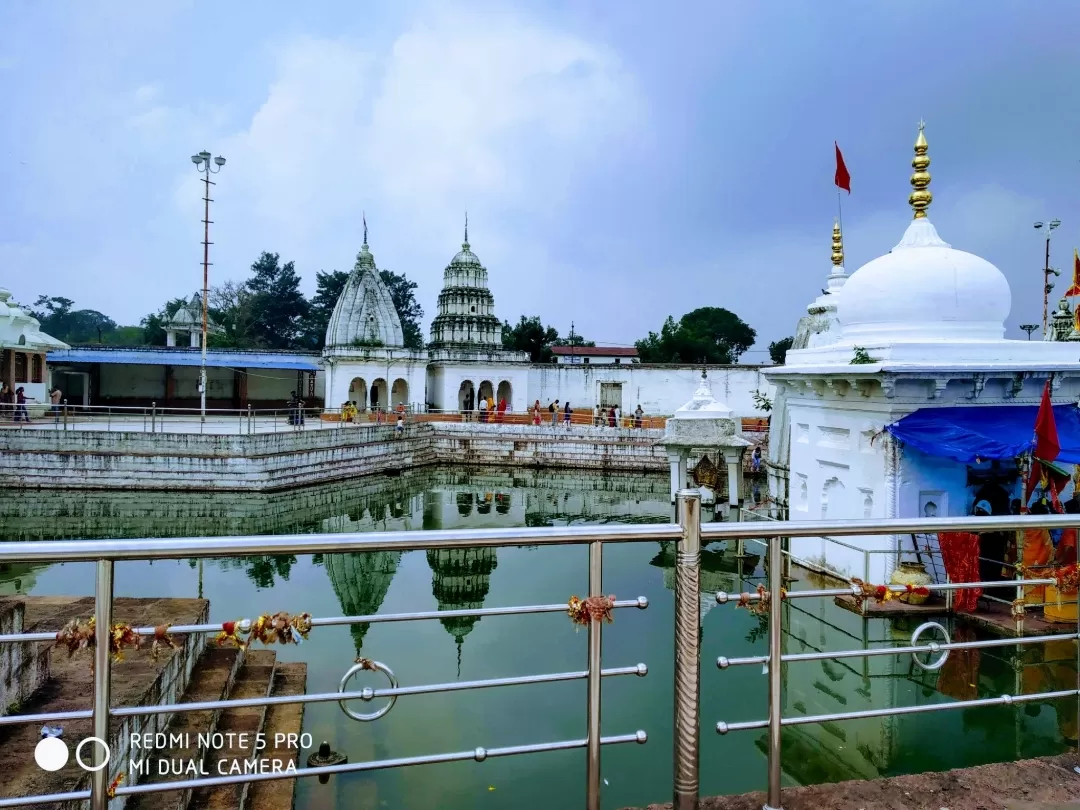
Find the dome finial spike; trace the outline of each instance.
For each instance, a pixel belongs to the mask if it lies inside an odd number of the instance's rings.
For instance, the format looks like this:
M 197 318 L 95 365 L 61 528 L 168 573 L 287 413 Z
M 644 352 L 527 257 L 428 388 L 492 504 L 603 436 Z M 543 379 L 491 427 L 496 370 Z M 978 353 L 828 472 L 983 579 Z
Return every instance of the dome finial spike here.
M 833 266 L 837 268 L 842 268 L 844 264 L 843 239 L 839 219 L 835 219 L 832 234 L 832 254 L 831 258 Z
M 464 242 L 466 245 L 469 243 L 468 230 L 468 220 L 467 209 L 465 212 L 464 238 Z
M 913 190 L 909 196 L 909 202 L 914 212 L 914 219 L 926 218 L 926 211 L 934 198 L 928 188 L 931 181 L 931 176 L 927 170 L 931 162 L 928 153 L 928 144 L 924 134 L 925 122 L 920 119 L 918 126 L 918 134 L 914 147 L 915 156 L 911 164 L 915 171 L 911 176 L 910 180 Z
M 362 212 L 363 232 L 363 246 L 367 247 L 368 243 L 368 230 L 366 222 L 366 212 Z

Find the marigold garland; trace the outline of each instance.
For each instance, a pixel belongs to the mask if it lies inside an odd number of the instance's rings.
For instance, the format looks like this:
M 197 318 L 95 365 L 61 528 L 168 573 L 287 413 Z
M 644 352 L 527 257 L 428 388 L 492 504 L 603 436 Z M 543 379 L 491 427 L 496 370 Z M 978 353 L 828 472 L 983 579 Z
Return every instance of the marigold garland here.
M 764 615 L 769 612 L 771 603 L 771 593 L 766 589 L 764 585 L 758 585 L 756 589 L 757 600 L 752 600 L 752 595 L 748 592 L 740 593 L 736 608 L 744 608 L 756 615 Z M 781 602 L 787 598 L 787 593 L 786 589 L 781 588 L 780 593 Z
M 873 599 L 878 605 L 895 599 L 904 594 L 909 594 L 927 597 L 931 594 L 930 588 L 908 584 L 903 586 L 885 585 L 875 585 L 867 583 L 857 578 L 853 578 L 850 583 L 858 591 L 853 594 L 856 607 L 861 611 L 866 601 Z
M 125 777 L 125 773 L 121 772 L 120 771 L 107 788 L 107 795 L 109 799 L 115 798 L 117 789 L 123 781 Z
M 150 651 L 152 659 L 157 661 L 163 649 L 176 649 L 178 646 L 169 632 L 171 625 L 164 624 L 155 627 Z
M 245 622 L 244 620 L 222 622 L 222 629 L 215 638 L 215 642 L 219 647 L 233 644 L 242 650 L 246 647 L 246 642 L 243 636 L 245 632 L 242 626 Z
M 613 622 L 612 610 L 616 599 L 614 595 L 602 596 L 589 596 L 583 600 L 575 595 L 568 602 L 568 613 L 574 625 L 588 626 L 592 620 L 609 623 Z

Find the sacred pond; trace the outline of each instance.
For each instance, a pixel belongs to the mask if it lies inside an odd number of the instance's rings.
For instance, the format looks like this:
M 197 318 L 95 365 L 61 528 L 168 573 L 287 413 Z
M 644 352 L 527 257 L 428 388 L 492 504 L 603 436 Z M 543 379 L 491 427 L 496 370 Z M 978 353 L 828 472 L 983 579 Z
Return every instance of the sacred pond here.
M 667 476 L 592 475 L 536 471 L 427 469 L 391 478 L 369 478 L 271 495 L 0 492 L 0 520 L 5 538 L 20 539 L 261 534 L 670 521 Z M 120 597 L 204 597 L 210 600 L 212 622 L 282 610 L 328 616 L 561 602 L 586 590 L 586 548 L 524 548 L 472 551 L 466 565 L 449 552 L 381 553 L 117 564 L 116 595 Z M 965 766 L 1056 753 L 1076 739 L 1076 705 L 1030 704 L 791 727 L 783 731 L 785 779 L 789 785 Z M 604 680 L 603 733 L 649 732 L 647 745 L 611 746 L 603 750 L 603 806 L 615 808 L 671 799 L 673 548 L 656 543 L 610 547 L 605 551 L 605 590 L 621 598 L 648 597 L 648 610 L 622 610 L 604 633 L 604 667 L 648 665 L 648 676 Z M 391 666 L 403 686 L 584 669 L 587 639 L 563 614 L 317 627 L 303 645 L 277 648 L 279 660 L 308 662 L 308 692 L 333 692 L 359 651 Z M 586 683 L 580 681 L 402 697 L 384 718 L 357 723 L 332 703 L 307 706 L 303 729 L 353 762 L 583 737 Z M 1055 689 L 1076 681 L 1076 651 L 1071 642 L 955 653 L 939 672 L 923 672 L 906 655 L 793 664 L 784 673 L 785 714 L 817 714 Z M 766 716 L 766 678 L 754 666 L 717 670 L 715 656 L 745 656 L 765 652 L 764 620 L 731 604 L 717 605 L 711 594 L 755 587 L 763 572 L 755 555 L 740 561 L 721 544 L 712 544 L 703 552 L 702 795 L 756 790 L 765 786 L 764 732 L 714 734 L 716 720 L 743 721 Z M 297 808 L 394 808 L 466 810 L 487 806 L 538 810 L 579 804 L 584 777 L 584 752 L 570 751 L 333 777 L 327 785 L 301 779 L 297 791 Z M 785 653 L 905 643 L 915 625 L 881 619 L 865 621 L 825 600 L 798 600 L 785 606 Z M 15 566 L 0 573 L 0 594 L 85 595 L 92 592 L 92 565 Z M 353 688 L 386 684 L 371 674 L 353 681 Z M 816 584 L 799 572 L 795 588 Z M 972 631 L 953 627 L 956 639 Z

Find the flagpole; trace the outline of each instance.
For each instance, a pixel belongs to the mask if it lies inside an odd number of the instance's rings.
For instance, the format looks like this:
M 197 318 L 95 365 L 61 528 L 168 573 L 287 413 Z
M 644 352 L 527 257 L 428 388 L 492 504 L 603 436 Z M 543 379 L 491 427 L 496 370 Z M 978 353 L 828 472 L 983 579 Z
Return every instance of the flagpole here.
M 840 229 L 842 235 L 844 233 L 842 221 L 842 198 L 840 188 L 837 192 L 838 200 L 838 222 Z

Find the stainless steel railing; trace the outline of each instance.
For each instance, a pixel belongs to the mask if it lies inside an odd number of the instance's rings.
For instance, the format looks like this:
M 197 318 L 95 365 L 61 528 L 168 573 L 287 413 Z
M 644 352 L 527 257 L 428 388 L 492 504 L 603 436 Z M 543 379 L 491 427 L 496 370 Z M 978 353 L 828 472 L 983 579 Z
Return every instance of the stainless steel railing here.
M 762 663 L 768 667 L 769 710 L 767 719 L 717 724 L 718 733 L 768 728 L 768 808 L 780 808 L 781 732 L 782 726 L 1074 697 L 1077 689 L 826 715 L 783 717 L 781 667 L 806 661 L 910 654 L 921 669 L 940 668 L 950 651 L 1080 639 L 1080 633 L 953 643 L 942 626 L 928 623 L 914 633 L 911 645 L 784 655 L 781 647 L 783 607 L 786 600 L 860 594 L 861 585 L 784 593 L 782 539 L 921 533 L 952 530 L 981 532 L 1028 528 L 1065 528 L 1077 525 L 1075 516 L 904 519 L 873 521 L 700 524 L 700 496 L 692 489 L 678 493 L 677 524 L 433 531 L 138 540 L 21 542 L 0 544 L 0 562 L 92 561 L 96 563 L 94 675 L 93 705 L 90 709 L 0 718 L 0 725 L 92 719 L 94 738 L 109 740 L 109 719 L 267 704 L 267 698 L 110 708 L 112 660 L 108 647 L 113 618 L 113 573 L 117 561 L 346 552 L 395 551 L 513 546 L 589 545 L 589 596 L 603 595 L 603 546 L 609 543 L 676 541 L 674 671 L 674 805 L 677 810 L 691 810 L 698 807 L 700 762 L 700 552 L 703 541 L 762 539 L 768 542 L 768 590 L 739 596 L 741 602 L 752 602 L 772 593 L 782 597 L 769 600 L 769 648 L 766 656 L 716 659 L 719 668 Z M 589 623 L 587 666 L 584 670 L 442 684 L 400 686 L 389 666 L 377 664 L 390 683 L 389 688 L 347 691 L 348 671 L 338 692 L 269 698 L 271 704 L 337 702 L 355 719 L 370 721 L 387 713 L 388 707 L 360 717 L 346 708 L 347 701 L 386 698 L 392 703 L 401 696 L 573 680 L 587 681 L 586 736 L 579 739 L 306 768 L 294 772 L 255 773 L 110 788 L 108 766 L 92 773 L 90 790 L 0 799 L 0 808 L 89 800 L 91 810 L 106 810 L 110 797 L 279 779 L 292 779 L 445 762 L 475 760 L 571 749 L 586 750 L 585 808 L 599 810 L 601 789 L 601 746 L 647 741 L 646 731 L 601 737 L 601 679 L 648 673 L 645 664 L 602 669 L 602 624 L 595 616 Z M 315 618 L 312 627 L 359 623 L 426 620 L 459 616 L 489 616 L 563 612 L 565 603 L 459 610 Z M 48 633 L 0 634 L 0 643 L 52 642 L 56 636 Z M 220 632 L 221 624 L 202 624 L 172 627 L 175 633 Z M 984 586 L 988 583 L 946 583 L 930 586 L 940 593 Z M 613 608 L 648 608 L 646 598 L 615 602 Z M 920 636 L 932 629 L 945 634 L 945 640 L 920 643 Z M 1032 578 L 1009 584 L 1047 585 L 1057 580 Z M 106 759 L 100 745 L 94 745 L 92 759 L 98 766 Z M 735 602 L 733 595 L 720 593 L 715 597 L 721 605 Z M 937 661 L 922 662 L 919 654 L 942 655 Z M 147 637 L 157 631 L 145 626 L 135 632 Z

